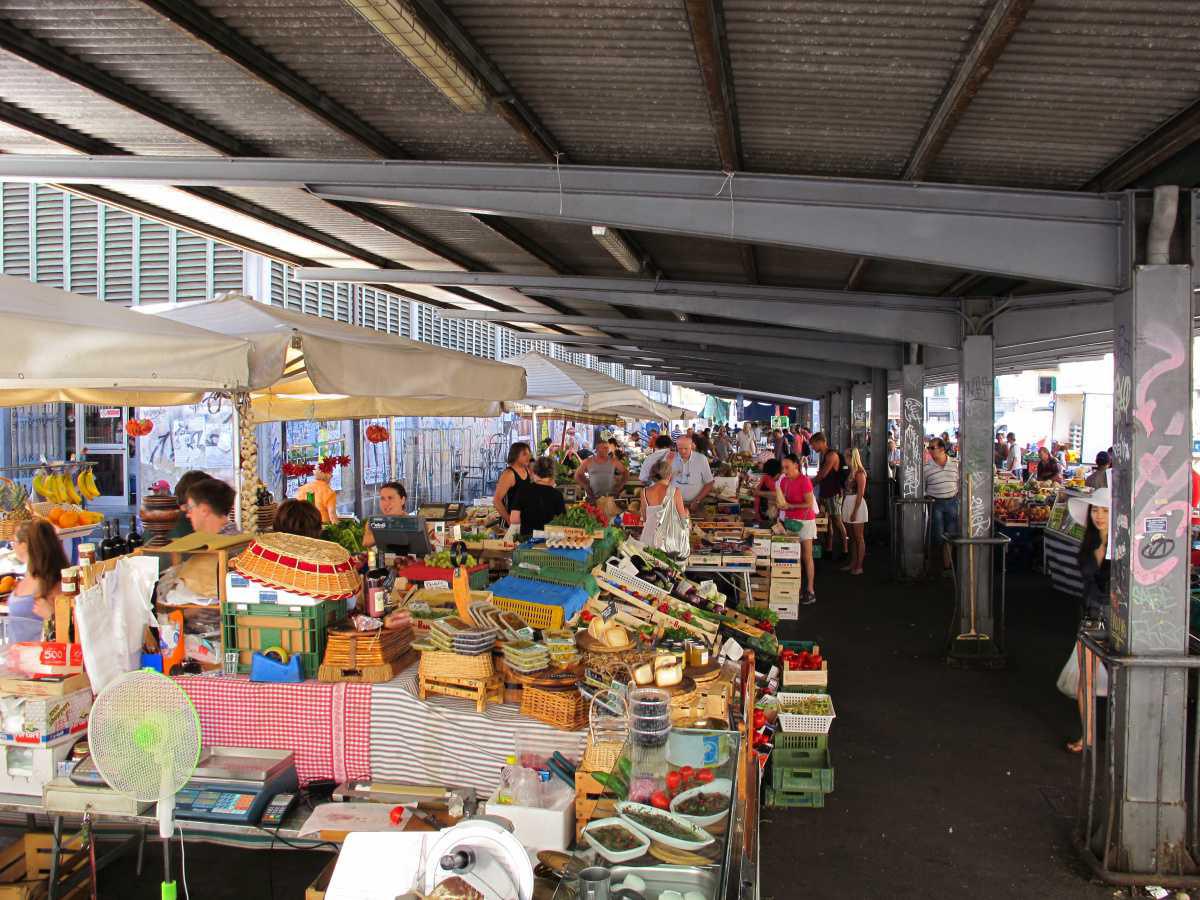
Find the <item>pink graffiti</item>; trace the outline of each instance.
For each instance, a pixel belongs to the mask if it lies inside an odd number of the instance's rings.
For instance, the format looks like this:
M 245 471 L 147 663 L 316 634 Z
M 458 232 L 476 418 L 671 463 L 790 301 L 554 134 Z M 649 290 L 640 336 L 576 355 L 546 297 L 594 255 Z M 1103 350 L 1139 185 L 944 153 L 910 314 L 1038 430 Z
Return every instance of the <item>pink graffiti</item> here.
M 1144 427 L 1148 436 L 1154 433 L 1153 416 L 1157 403 L 1148 397 L 1149 389 L 1159 377 L 1182 366 L 1185 359 L 1185 348 L 1180 338 L 1166 327 L 1152 322 L 1147 328 L 1146 344 L 1167 354 L 1166 358 L 1148 369 L 1137 384 L 1137 403 L 1133 415 Z
M 1162 467 L 1162 460 L 1171 450 L 1166 446 L 1160 446 L 1152 453 L 1142 454 L 1139 467 L 1140 476 L 1134 487 L 1132 505 L 1139 509 L 1135 516 L 1135 533 L 1144 533 L 1144 522 L 1147 516 L 1166 517 L 1179 513 L 1179 523 L 1175 530 L 1175 538 L 1183 538 L 1190 515 L 1190 504 L 1184 500 L 1154 505 L 1187 489 L 1190 484 L 1190 463 L 1184 463 L 1173 473 L 1168 475 Z M 1159 582 L 1173 571 L 1182 561 L 1176 557 L 1170 557 L 1153 566 L 1146 566 L 1138 553 L 1132 553 L 1133 576 L 1139 585 L 1150 585 Z M 1147 486 L 1154 487 L 1153 494 L 1139 507 L 1138 497 Z

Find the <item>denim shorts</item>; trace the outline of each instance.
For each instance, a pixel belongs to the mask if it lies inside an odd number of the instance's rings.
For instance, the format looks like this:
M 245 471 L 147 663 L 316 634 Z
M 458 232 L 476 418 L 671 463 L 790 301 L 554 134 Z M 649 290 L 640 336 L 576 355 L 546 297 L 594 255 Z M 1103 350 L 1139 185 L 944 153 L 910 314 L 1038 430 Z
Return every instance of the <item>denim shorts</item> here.
M 930 540 L 933 545 L 938 545 L 944 543 L 946 535 L 957 536 L 959 532 L 959 498 L 948 498 L 946 499 L 934 499 L 930 513 Z

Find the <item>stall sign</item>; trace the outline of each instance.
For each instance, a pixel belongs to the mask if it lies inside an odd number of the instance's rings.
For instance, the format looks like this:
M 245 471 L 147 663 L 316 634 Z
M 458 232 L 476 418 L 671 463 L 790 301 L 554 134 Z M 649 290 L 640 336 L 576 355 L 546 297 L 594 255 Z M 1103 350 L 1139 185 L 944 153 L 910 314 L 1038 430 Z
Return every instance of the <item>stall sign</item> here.
M 99 410 L 98 417 L 102 419 L 113 419 L 121 417 L 121 408 L 103 408 Z

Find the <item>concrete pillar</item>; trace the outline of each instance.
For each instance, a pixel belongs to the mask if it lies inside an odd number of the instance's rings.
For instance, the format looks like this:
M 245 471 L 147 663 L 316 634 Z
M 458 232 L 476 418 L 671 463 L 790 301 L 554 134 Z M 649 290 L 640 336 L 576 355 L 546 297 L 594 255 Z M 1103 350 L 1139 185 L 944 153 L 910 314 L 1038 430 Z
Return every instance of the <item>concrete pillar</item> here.
M 868 475 L 870 483 L 868 493 L 870 522 L 878 524 L 874 531 L 879 532 L 890 514 L 888 499 L 889 472 L 887 450 L 887 370 L 880 368 L 872 369 L 870 430 L 871 440 L 871 450 Z
M 910 362 L 903 366 L 901 374 L 901 458 L 899 478 L 899 497 L 903 500 L 919 500 L 923 497 L 924 401 L 924 364 L 916 362 L 917 354 L 912 353 Z M 920 504 L 908 503 L 903 505 L 899 524 L 900 544 L 900 575 L 905 578 L 915 579 L 923 575 L 925 530 L 923 509 Z
M 960 450 L 960 525 L 962 537 L 990 538 L 992 533 L 993 487 L 994 356 L 992 335 L 967 335 L 962 348 L 959 389 L 961 443 Z M 977 634 L 979 639 L 951 640 L 950 655 L 956 657 L 986 657 L 998 655 L 995 612 L 992 594 L 992 547 L 968 545 L 959 549 L 956 565 L 958 570 L 958 635 Z M 990 301 L 979 301 L 990 307 Z
M 1114 465 L 1111 473 L 1113 546 L 1110 641 L 1115 653 L 1137 657 L 1186 655 L 1188 648 L 1191 438 L 1191 271 L 1189 266 L 1160 264 L 1135 267 L 1129 289 L 1114 300 Z M 1177 871 L 1186 864 L 1188 797 L 1185 791 L 1187 669 L 1130 666 L 1115 686 L 1116 733 L 1109 736 L 1114 767 L 1115 829 L 1102 857 L 1111 868 L 1126 872 Z
M 868 455 L 867 444 L 868 425 L 867 416 L 867 398 L 870 392 L 870 385 L 866 383 L 855 383 L 851 389 L 851 439 L 850 446 L 859 448 L 865 463 Z
M 814 404 L 811 400 L 799 403 L 799 420 L 802 427 L 811 432 L 813 430 L 814 418 Z

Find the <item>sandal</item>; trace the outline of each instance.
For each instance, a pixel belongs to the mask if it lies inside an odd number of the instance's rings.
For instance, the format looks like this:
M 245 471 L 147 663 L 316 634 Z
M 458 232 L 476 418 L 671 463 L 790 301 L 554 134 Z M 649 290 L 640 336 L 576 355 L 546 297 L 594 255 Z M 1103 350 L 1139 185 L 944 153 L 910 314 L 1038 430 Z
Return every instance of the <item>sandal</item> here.
M 1081 754 L 1084 748 L 1084 743 L 1082 738 L 1075 741 L 1067 742 L 1064 748 L 1066 752 L 1073 754 Z

